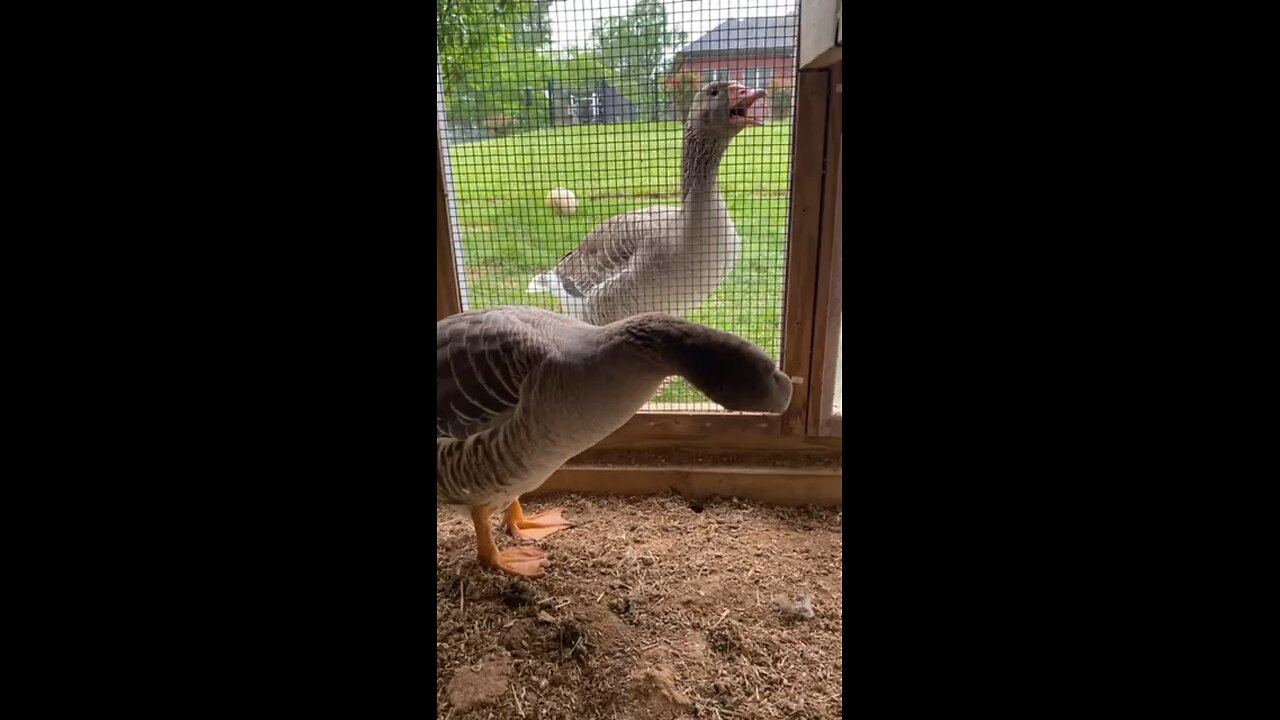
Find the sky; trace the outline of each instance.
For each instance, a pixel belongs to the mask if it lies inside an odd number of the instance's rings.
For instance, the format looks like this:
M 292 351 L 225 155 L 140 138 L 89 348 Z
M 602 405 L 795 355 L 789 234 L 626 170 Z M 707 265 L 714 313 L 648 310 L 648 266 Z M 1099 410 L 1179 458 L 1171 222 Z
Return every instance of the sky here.
M 731 18 L 786 15 L 795 5 L 795 0 L 665 0 L 669 21 L 688 34 L 688 41 L 693 41 L 725 20 Z M 592 27 L 596 19 L 625 14 L 632 0 L 557 0 L 551 4 L 552 38 L 553 47 L 560 49 L 586 45 L 590 40 Z

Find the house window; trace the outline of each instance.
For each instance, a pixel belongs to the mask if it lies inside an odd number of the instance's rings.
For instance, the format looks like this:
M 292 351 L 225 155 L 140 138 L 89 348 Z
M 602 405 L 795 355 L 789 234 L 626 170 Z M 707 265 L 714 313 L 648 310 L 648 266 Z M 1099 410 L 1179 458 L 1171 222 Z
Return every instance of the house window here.
M 703 82 L 726 81 L 730 80 L 730 71 L 727 69 L 713 69 L 703 71 Z
M 768 88 L 771 78 L 771 68 L 763 67 L 753 67 L 746 70 L 745 84 L 750 87 L 755 88 Z

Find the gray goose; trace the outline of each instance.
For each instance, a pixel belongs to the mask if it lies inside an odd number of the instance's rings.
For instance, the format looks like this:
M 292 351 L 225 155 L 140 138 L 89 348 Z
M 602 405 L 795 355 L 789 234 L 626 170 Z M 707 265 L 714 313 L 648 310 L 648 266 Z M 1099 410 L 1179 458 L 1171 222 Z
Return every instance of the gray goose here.
M 552 293 L 566 314 L 599 326 L 642 312 L 661 311 L 684 317 L 714 291 L 734 267 L 741 243 L 717 184 L 718 168 L 732 140 L 746 127 L 764 125 L 763 121 L 747 116 L 752 105 L 767 94 L 762 90 L 754 90 L 732 82 L 717 81 L 705 85 L 696 95 L 684 126 L 681 207 L 655 206 L 617 215 L 595 228 L 551 270 L 533 277 L 527 291 Z
M 476 530 L 480 563 L 515 576 L 541 577 L 545 553 L 527 545 L 498 552 L 489 527 L 490 513 L 505 507 L 503 523 L 515 538 L 538 540 L 568 526 L 559 509 L 525 517 L 518 498 L 541 485 L 563 463 L 613 432 L 637 412 L 667 375 L 679 375 L 729 410 L 781 413 L 790 403 L 792 384 L 764 351 L 737 336 L 660 313 L 645 313 L 599 327 L 559 314 L 535 308 L 503 307 L 454 315 L 437 323 L 437 504 L 467 507 Z

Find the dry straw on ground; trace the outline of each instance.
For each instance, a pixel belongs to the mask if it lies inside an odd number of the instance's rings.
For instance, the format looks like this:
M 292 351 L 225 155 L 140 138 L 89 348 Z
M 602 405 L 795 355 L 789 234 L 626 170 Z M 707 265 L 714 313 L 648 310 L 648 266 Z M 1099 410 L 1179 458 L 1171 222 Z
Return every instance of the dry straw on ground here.
M 693 501 L 674 496 L 634 498 L 564 495 L 537 498 L 525 504 L 527 514 L 558 505 L 577 526 L 541 542 L 550 559 L 545 577 L 534 581 L 514 580 L 477 565 L 474 534 L 469 519 L 450 509 L 438 509 L 437 602 L 437 716 L 448 720 L 611 719 L 629 720 L 795 718 L 841 718 L 841 529 L 837 510 L 766 507 L 732 500 Z M 778 611 L 775 596 L 798 601 L 808 592 L 814 617 Z M 500 546 L 513 541 L 499 531 Z

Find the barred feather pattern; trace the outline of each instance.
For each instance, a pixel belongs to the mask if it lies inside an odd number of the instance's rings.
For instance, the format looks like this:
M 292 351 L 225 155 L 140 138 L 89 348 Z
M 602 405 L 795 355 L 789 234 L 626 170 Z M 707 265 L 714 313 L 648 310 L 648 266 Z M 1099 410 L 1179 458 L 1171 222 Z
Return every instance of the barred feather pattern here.
M 565 462 L 607 436 L 633 416 L 669 374 L 680 374 L 729 409 L 781 412 L 791 398 L 790 382 L 763 351 L 736 336 L 662 314 L 644 314 L 601 327 L 537 308 L 509 307 L 463 313 L 437 322 L 437 504 L 500 508 L 537 487 Z
M 665 375 L 661 364 L 623 348 L 612 332 L 558 314 L 533 308 L 507 307 L 461 314 L 437 323 L 437 503 L 500 508 L 540 485 L 567 460 L 599 441 L 625 422 L 647 401 Z
M 655 206 L 616 215 L 595 228 L 550 271 L 533 278 L 530 291 L 549 291 L 556 295 L 567 314 L 595 325 L 604 325 L 636 314 L 658 311 L 684 317 L 716 290 L 735 265 L 742 244 L 717 185 L 718 169 L 733 137 L 707 130 L 691 122 L 686 124 L 682 170 L 683 206 Z

